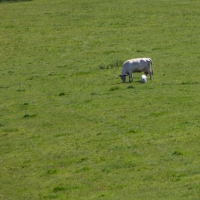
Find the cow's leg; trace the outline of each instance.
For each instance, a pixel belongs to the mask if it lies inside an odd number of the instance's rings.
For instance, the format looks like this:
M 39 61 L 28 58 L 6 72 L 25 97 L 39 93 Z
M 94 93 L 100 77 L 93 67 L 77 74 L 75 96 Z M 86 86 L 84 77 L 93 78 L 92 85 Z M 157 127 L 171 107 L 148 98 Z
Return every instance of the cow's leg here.
M 152 80 L 152 73 L 150 71 L 150 80 Z
M 132 82 L 133 80 L 132 72 L 129 72 L 129 82 Z
M 151 75 L 150 76 L 150 80 L 152 80 L 152 73 L 150 69 L 148 69 L 147 72 L 147 74 Z
M 149 76 L 150 74 L 150 80 L 152 80 L 153 70 L 151 72 L 151 68 L 152 62 L 151 59 L 149 63 L 148 61 L 148 71 L 147 69 Z

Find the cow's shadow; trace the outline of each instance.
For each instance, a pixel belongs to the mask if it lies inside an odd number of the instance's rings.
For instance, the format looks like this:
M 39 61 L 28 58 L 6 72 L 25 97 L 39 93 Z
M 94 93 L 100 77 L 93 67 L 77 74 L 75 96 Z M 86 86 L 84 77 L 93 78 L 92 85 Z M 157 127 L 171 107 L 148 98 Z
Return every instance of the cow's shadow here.
M 130 85 L 135 83 L 139 84 L 143 84 L 139 81 L 141 80 L 136 80 L 138 81 L 129 82 L 121 83 L 123 82 L 116 83 L 119 84 L 129 84 Z

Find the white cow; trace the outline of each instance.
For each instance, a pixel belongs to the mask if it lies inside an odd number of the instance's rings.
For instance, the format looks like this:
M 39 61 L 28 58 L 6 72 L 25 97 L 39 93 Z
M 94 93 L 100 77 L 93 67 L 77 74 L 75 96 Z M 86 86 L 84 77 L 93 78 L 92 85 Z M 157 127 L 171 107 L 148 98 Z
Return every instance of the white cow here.
M 138 58 L 136 59 L 131 59 L 124 62 L 122 70 L 122 74 L 118 76 L 121 77 L 123 83 L 126 82 L 126 76 L 130 75 L 129 76 L 129 82 L 132 82 L 133 80 L 133 78 L 132 73 L 137 72 L 144 72 L 145 75 L 150 75 L 150 81 L 152 78 L 153 73 L 152 64 L 152 60 L 149 58 Z

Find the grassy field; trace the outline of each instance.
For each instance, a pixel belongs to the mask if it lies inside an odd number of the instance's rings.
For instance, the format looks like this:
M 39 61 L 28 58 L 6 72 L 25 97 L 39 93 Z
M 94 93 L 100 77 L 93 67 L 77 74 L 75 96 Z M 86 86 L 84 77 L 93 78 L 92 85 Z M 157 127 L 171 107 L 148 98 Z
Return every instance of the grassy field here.
M 118 0 L 114 1 L 86 0 L 59 0 L 49 1 L 45 0 L 19 1 L 0 0 L 0 7 L 0 53 L 1 57 L 0 74 L 0 199 L 4 200 L 25 199 L 60 199 L 93 200 L 97 199 L 114 200 L 128 199 L 141 200 L 183 200 L 187 199 L 198 200 L 200 196 L 200 150 L 199 146 L 200 138 L 199 134 L 200 126 L 200 82 L 199 78 L 200 70 L 199 64 L 200 56 L 199 52 L 200 46 L 200 0 L 179 0 L 175 1 L 167 0 Z M 134 74 L 134 82 L 122 84 L 115 76 L 121 73 L 121 62 L 136 57 L 152 57 L 154 73 L 153 80 L 143 84 L 139 83 L 140 74 Z

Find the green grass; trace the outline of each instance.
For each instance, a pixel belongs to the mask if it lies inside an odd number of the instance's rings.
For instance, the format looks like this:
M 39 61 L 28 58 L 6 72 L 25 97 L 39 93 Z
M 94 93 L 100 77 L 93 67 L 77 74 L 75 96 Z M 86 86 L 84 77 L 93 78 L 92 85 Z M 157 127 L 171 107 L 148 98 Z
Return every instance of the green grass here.
M 200 193 L 199 143 L 200 115 L 199 103 L 200 103 L 199 59 L 200 37 L 199 39 L 200 2 L 196 0 L 169 1 L 143 0 L 106 1 L 94 0 L 69 1 L 53 0 L 11 1 L 1 0 L 0 5 L 1 18 L 0 23 L 0 53 L 1 57 L 0 78 L 0 199 L 111 199 L 115 200 L 128 199 L 167 199 L 172 200 L 199 199 Z M 150 57 L 153 61 L 154 74 L 153 80 L 143 84 L 139 83 L 140 74 L 134 74 L 134 82 L 122 84 L 120 79 L 114 78 L 121 73 L 121 63 L 129 58 Z

